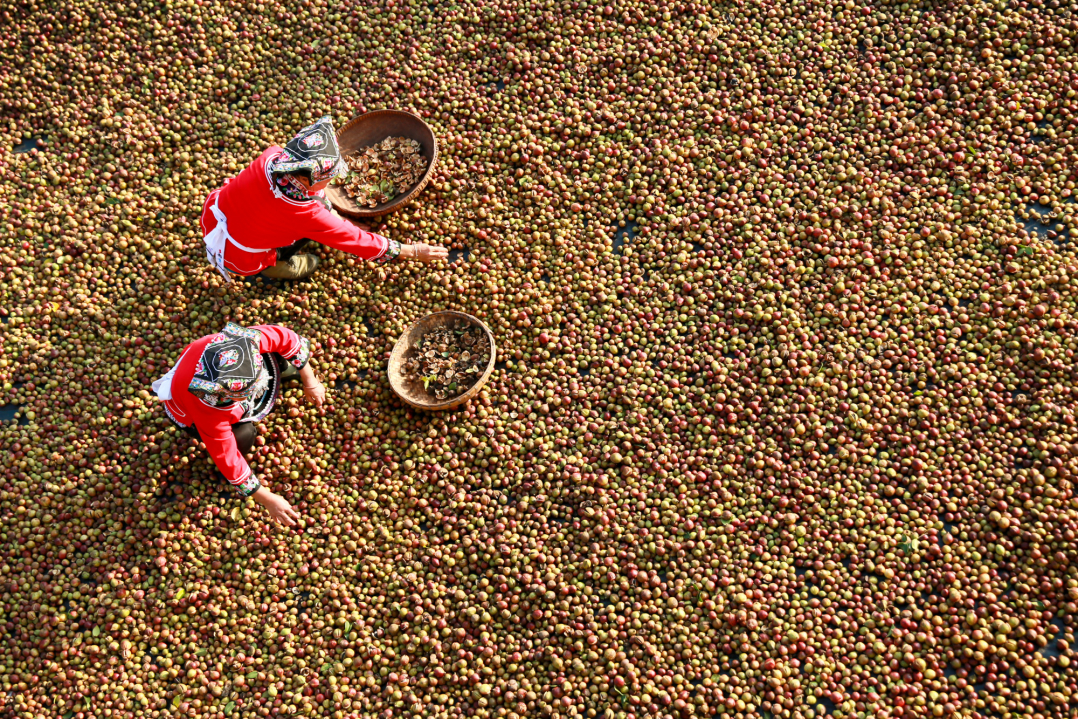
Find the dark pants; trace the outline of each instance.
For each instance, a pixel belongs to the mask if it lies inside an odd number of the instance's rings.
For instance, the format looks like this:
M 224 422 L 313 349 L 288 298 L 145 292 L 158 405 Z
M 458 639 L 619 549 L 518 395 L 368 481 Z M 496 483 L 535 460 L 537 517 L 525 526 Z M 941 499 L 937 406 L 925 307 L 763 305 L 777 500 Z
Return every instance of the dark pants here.
M 231 425 L 231 428 L 236 439 L 237 447 L 242 456 L 246 457 L 252 448 L 258 433 L 255 422 L 242 422 Z M 183 431 L 197 440 L 202 441 L 196 426 L 192 425 L 184 428 Z
M 276 253 L 278 262 L 283 262 L 288 260 L 305 247 L 311 240 L 308 238 L 303 238 L 290 245 L 281 248 L 277 248 Z

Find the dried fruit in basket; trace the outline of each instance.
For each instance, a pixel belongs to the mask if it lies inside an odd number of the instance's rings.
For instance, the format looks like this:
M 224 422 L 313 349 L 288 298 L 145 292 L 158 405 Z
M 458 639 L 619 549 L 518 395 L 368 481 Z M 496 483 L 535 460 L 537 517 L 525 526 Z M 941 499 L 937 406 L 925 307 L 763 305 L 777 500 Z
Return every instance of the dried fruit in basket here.
M 345 158 L 349 168 L 348 175 L 338 180 L 346 194 L 360 206 L 372 208 L 389 201 L 417 183 L 426 171 L 429 160 L 421 154 L 419 141 L 404 137 L 388 137 L 380 142 L 362 149 Z
M 481 376 L 490 359 L 490 342 L 482 328 L 460 319 L 451 325 L 430 330 L 409 350 L 402 367 L 405 378 L 412 381 L 422 381 L 426 391 L 436 399 L 443 400 L 459 396 L 473 386 Z

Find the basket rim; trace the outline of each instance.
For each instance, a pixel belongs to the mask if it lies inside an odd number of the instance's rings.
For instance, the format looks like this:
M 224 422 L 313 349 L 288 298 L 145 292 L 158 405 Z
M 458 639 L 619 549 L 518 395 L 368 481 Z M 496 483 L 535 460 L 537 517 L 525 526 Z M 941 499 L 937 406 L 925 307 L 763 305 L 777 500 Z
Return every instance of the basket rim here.
M 417 114 L 406 110 L 383 108 L 362 113 L 356 116 L 340 127 L 335 134 L 339 144 L 343 133 L 349 130 L 359 122 L 380 115 L 386 115 L 407 116 L 419 121 L 430 134 L 432 142 L 431 155 L 427 169 L 423 176 L 409 192 L 393 199 L 382 208 L 362 208 L 355 210 L 347 208 L 335 201 L 332 196 L 328 197 L 332 206 L 338 212 L 352 217 L 367 218 L 379 217 L 400 208 L 409 203 L 429 184 L 439 155 L 439 145 L 437 136 L 432 127 L 421 117 Z
M 390 385 L 394 392 L 402 401 L 416 409 L 429 410 L 438 410 L 451 409 L 472 399 L 485 384 L 495 368 L 497 352 L 497 345 L 493 334 L 488 326 L 479 318 L 465 312 L 454 310 L 440 310 L 420 317 L 405 328 L 394 344 L 386 370 Z M 392 370 L 392 359 L 398 352 L 402 353 L 408 349 L 403 343 L 414 328 L 421 322 L 442 315 L 463 317 L 483 328 L 491 345 L 491 352 L 486 370 L 473 386 L 460 395 L 448 400 L 435 404 L 421 404 L 409 399 L 402 393 Z

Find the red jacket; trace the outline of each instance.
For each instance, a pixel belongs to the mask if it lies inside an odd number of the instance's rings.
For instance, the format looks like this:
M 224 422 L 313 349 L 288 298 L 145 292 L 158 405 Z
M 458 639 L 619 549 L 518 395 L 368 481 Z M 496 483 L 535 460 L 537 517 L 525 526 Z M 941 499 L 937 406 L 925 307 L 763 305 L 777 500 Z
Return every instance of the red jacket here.
M 276 263 L 276 249 L 290 245 L 303 238 L 355 255 L 365 260 L 374 260 L 385 254 L 389 245 L 388 240 L 379 235 L 363 231 L 351 223 L 335 215 L 318 201 L 300 203 L 284 196 L 276 197 L 267 167 L 269 161 L 283 149 L 272 145 L 248 167 L 207 198 L 201 218 L 203 234 L 207 234 L 216 227 L 217 221 L 210 209 L 218 196 L 218 207 L 226 217 L 229 234 L 242 246 L 260 251 L 248 253 L 228 241 L 224 257 L 227 270 L 242 275 L 254 275 Z
M 243 417 L 243 408 L 238 402 L 221 408 L 211 406 L 193 395 L 188 388 L 194 375 L 196 366 L 205 348 L 218 335 L 209 335 L 192 342 L 184 350 L 171 383 L 172 399 L 164 402 L 166 412 L 182 426 L 194 425 L 217 467 L 232 485 L 243 484 L 251 476 L 251 469 L 238 450 L 231 426 Z M 287 359 L 297 358 L 306 343 L 293 331 L 278 325 L 259 325 L 251 328 L 261 331 L 260 353 L 277 352 Z

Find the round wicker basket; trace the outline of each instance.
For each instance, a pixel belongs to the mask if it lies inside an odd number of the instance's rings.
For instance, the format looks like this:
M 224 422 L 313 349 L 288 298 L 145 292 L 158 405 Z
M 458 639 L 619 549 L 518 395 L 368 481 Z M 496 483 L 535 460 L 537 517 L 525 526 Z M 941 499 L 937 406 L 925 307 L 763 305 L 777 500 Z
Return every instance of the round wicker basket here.
M 373 208 L 359 206 L 339 187 L 332 184 L 326 188 L 326 196 L 337 211 L 348 216 L 363 218 L 377 217 L 402 207 L 409 203 L 425 188 L 433 174 L 438 155 L 437 140 L 431 128 L 420 118 L 410 112 L 395 110 L 375 110 L 356 117 L 340 128 L 336 135 L 342 156 L 347 157 L 388 137 L 405 137 L 420 142 L 420 151 L 429 161 L 426 171 L 417 183 L 392 199 Z
M 496 344 L 493 336 L 488 327 L 480 319 L 465 313 L 447 310 L 428 315 L 420 319 L 405 331 L 397 341 L 391 353 L 388 365 L 388 379 L 395 393 L 407 404 L 418 409 L 433 411 L 454 409 L 476 396 L 488 380 L 495 366 Z M 408 351 L 430 330 L 446 326 L 451 322 L 462 319 L 482 328 L 490 343 L 490 357 L 486 368 L 476 383 L 462 394 L 448 400 L 440 401 L 430 396 L 424 387 L 422 381 L 408 379 L 403 375 L 402 368 Z

